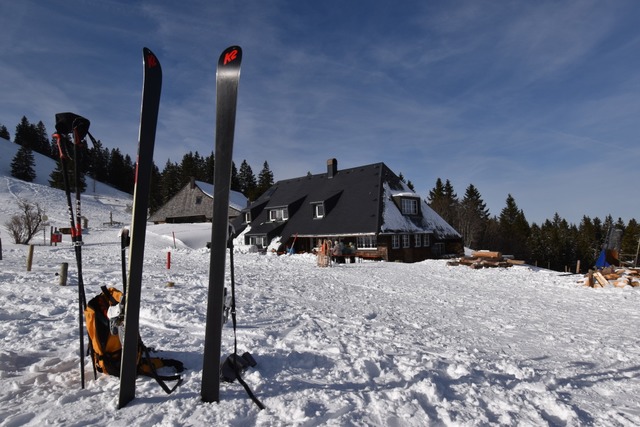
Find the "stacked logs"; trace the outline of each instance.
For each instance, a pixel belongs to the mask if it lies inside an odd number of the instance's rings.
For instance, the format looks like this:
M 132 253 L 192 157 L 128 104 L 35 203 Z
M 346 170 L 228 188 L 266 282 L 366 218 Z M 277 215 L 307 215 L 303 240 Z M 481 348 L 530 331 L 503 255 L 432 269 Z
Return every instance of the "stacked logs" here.
M 516 265 L 524 264 L 524 261 L 514 260 L 503 256 L 501 252 L 481 250 L 472 252 L 471 256 L 467 256 L 448 262 L 447 265 L 453 266 L 464 265 L 474 269 L 499 267 L 506 268 Z
M 586 286 L 594 288 L 601 288 L 610 286 L 622 288 L 627 286 L 636 287 L 640 287 L 640 269 L 635 268 L 611 267 L 604 268 L 601 270 L 591 270 L 585 275 L 584 284 Z

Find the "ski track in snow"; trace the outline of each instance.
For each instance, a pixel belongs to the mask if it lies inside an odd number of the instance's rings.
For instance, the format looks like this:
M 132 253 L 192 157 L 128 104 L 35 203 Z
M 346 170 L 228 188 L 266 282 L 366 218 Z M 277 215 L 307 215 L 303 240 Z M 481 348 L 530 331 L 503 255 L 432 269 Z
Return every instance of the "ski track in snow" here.
M 161 351 L 157 355 L 185 362 L 184 383 L 168 397 L 151 378 L 138 378 L 135 401 L 117 411 L 118 378 L 99 375 L 95 380 L 89 363 L 85 365 L 86 389 L 80 390 L 77 329 L 78 293 L 74 252 L 67 239 L 56 247 L 44 246 L 36 239 L 33 270 L 25 272 L 27 246 L 11 244 L 3 233 L 3 258 L 0 262 L 0 425 L 10 427 L 28 425 L 190 426 L 209 425 L 242 426 L 380 426 L 581 425 L 640 426 L 640 342 L 638 338 L 640 291 L 632 288 L 589 289 L 577 282 L 582 278 L 525 266 L 480 270 L 447 266 L 445 261 L 430 261 L 414 264 L 367 262 L 319 268 L 313 255 L 274 256 L 235 252 L 235 275 L 237 286 L 239 352 L 250 351 L 259 364 L 245 373 L 245 380 L 268 408 L 260 412 L 237 383 L 221 385 L 221 403 L 205 405 L 200 399 L 210 252 L 203 248 L 211 230 L 205 224 L 148 226 L 139 328 L 145 344 Z M 118 229 L 103 226 L 113 211 L 115 220 L 126 222 L 126 202 L 116 197 L 85 197 L 83 211 L 91 220 L 82 251 L 87 299 L 97 294 L 101 285 L 121 287 L 122 278 Z M 66 205 L 56 190 L 19 184 L 7 177 L 8 182 L 0 192 L 0 219 L 9 218 L 15 194 L 23 197 L 36 194 L 45 202 L 51 221 L 66 227 Z M 233 336 L 230 321 L 223 330 L 223 355 L 233 352 Z M 69 286 L 59 286 L 57 274 L 61 262 L 69 262 Z M 171 269 L 166 269 L 167 253 L 171 251 Z

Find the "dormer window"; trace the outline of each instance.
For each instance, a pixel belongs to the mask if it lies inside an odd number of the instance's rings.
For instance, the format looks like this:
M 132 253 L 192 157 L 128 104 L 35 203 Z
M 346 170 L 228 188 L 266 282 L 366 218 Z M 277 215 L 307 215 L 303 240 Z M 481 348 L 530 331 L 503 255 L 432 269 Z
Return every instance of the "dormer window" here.
M 288 210 L 286 207 L 271 209 L 269 215 L 270 221 L 274 222 L 279 221 L 284 221 L 288 220 Z
M 319 219 L 323 218 L 325 214 L 325 210 L 324 205 L 321 201 L 320 203 L 316 203 L 312 204 L 313 212 L 313 218 L 315 219 Z
M 405 215 L 417 215 L 419 214 L 418 205 L 419 207 L 418 200 L 419 199 L 413 198 L 402 198 L 401 201 L 401 206 L 402 214 Z
M 251 213 L 249 212 L 245 212 L 244 215 L 244 223 L 247 224 L 251 223 Z

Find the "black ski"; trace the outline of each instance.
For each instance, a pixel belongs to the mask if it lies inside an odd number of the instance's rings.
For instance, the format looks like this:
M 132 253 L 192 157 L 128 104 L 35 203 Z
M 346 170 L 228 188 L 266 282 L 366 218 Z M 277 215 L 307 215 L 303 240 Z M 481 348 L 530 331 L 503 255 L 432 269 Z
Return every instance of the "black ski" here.
M 137 360 L 139 336 L 139 316 L 146 227 L 155 138 L 162 82 L 162 73 L 160 64 L 156 56 L 148 49 L 144 47 L 143 52 L 144 73 L 138 149 L 135 176 L 132 219 L 130 234 L 130 244 L 129 277 L 127 281 L 124 324 L 125 330 L 121 361 L 120 380 L 120 387 L 118 408 L 122 408 L 135 397 L 135 384 L 137 373 Z
M 231 46 L 223 51 L 218 61 L 216 75 L 216 122 L 214 184 L 214 206 L 213 210 L 209 282 L 201 395 L 203 402 L 219 402 L 220 387 L 221 343 L 225 281 L 225 264 L 229 229 L 228 222 L 229 197 L 232 166 L 232 158 L 238 86 L 242 56 L 242 49 L 238 46 Z

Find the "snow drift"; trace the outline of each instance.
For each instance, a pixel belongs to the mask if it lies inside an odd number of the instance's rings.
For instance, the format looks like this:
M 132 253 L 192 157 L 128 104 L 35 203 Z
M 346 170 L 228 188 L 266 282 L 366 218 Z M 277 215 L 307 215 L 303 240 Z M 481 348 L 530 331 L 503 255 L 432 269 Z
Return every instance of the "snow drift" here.
M 481 425 L 640 425 L 640 343 L 638 339 L 640 292 L 631 288 L 589 289 L 578 283 L 579 277 L 524 266 L 480 270 L 447 266 L 444 260 L 413 264 L 366 262 L 319 269 L 312 255 L 275 256 L 241 252 L 234 255 L 238 297 L 239 351 L 251 351 L 259 364 L 246 372 L 245 380 L 268 408 L 259 412 L 238 384 L 223 384 L 220 404 L 202 404 L 200 397 L 209 254 L 205 247 L 211 229 L 204 224 L 148 226 L 141 315 L 141 335 L 146 344 L 162 351 L 158 354 L 181 360 L 187 366 L 182 387 L 168 397 L 150 377 L 137 379 L 137 398 L 124 409 L 116 410 L 118 378 L 100 375 L 94 380 L 87 358 L 87 389 L 80 390 L 77 327 L 77 294 L 74 254 L 68 240 L 51 247 L 42 235 L 36 238 L 33 270 L 25 271 L 26 246 L 11 244 L 4 229 L 0 230 L 3 257 L 0 261 L 0 422 L 1 426 L 44 425 L 174 426 L 183 425 L 277 426 L 352 425 L 370 426 Z M 105 225 L 110 215 L 126 224 L 130 220 L 126 208 L 130 197 L 107 191 L 83 196 L 83 213 L 90 219 L 83 250 L 85 283 L 88 297 L 98 293 L 101 285 L 121 286 L 118 228 Z M 53 225 L 66 226 L 66 207 L 63 192 L 0 175 L 0 220 L 3 225 L 14 210 L 16 197 L 42 202 Z M 69 286 L 59 286 L 56 274 L 62 262 L 69 262 Z M 229 354 L 234 347 L 230 324 L 223 330 L 223 352 Z M 166 253 L 172 252 L 171 270 L 166 268 Z

